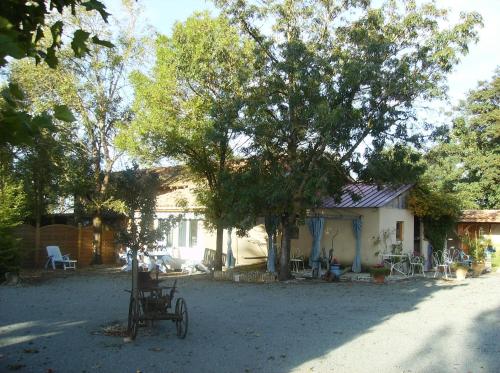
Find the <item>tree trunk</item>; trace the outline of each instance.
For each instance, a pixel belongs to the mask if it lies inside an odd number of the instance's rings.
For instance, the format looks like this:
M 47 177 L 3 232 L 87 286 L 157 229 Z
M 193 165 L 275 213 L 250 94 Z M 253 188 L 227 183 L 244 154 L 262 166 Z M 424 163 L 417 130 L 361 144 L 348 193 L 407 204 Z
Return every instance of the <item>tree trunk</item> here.
M 220 223 L 217 225 L 216 234 L 216 248 L 215 259 L 214 270 L 221 271 L 222 269 L 222 259 L 223 239 L 223 235 L 224 229 Z
M 35 226 L 35 250 L 36 248 L 35 255 L 35 267 L 38 268 L 40 260 L 41 251 L 40 244 L 40 235 L 41 219 L 37 215 Z
M 295 223 L 295 219 L 291 217 L 287 214 L 282 217 L 283 239 L 283 244 L 281 249 L 280 262 L 280 267 L 278 279 L 281 281 L 287 280 L 291 278 L 290 263 L 289 265 L 290 259 L 291 237 L 291 230 Z
M 102 264 L 102 219 L 100 213 L 101 212 L 97 212 L 93 219 L 93 258 L 91 264 L 94 265 L 98 264 Z

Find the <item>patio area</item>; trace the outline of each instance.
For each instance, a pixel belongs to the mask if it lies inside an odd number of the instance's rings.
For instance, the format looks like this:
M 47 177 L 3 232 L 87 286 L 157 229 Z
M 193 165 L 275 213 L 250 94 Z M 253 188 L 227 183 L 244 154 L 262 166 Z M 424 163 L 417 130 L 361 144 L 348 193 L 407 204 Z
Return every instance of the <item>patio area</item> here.
M 214 281 L 203 275 L 178 277 L 179 295 L 186 299 L 189 312 L 189 333 L 184 341 L 176 337 L 174 324 L 165 321 L 155 323 L 155 328 L 141 327 L 136 340 L 132 343 L 122 336 L 105 335 L 104 330 L 110 325 L 126 325 L 129 294 L 123 290 L 130 288 L 130 274 L 103 267 L 92 270 L 60 271 L 20 286 L 0 286 L 0 371 L 38 372 L 42 371 L 65 372 L 196 372 L 362 372 L 376 370 L 386 372 L 491 372 L 500 371 L 500 273 L 492 273 L 460 282 L 418 277 L 411 281 L 399 281 L 383 287 L 367 282 L 335 282 L 299 281 L 288 283 L 255 284 Z M 167 284 L 175 278 L 167 276 Z

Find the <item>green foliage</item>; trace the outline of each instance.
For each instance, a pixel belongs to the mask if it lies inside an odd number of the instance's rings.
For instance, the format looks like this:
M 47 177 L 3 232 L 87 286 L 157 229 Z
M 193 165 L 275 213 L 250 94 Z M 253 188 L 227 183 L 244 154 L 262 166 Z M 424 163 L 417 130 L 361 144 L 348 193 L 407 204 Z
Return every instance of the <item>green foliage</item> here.
M 160 236 L 160 232 L 154 228 L 154 223 L 156 204 L 156 197 L 160 182 L 157 174 L 153 172 L 140 170 L 135 165 L 133 168 L 125 170 L 115 174 L 112 183 L 113 195 L 122 202 L 122 212 L 125 216 L 127 221 L 119 230 L 117 238 L 118 242 L 133 250 L 135 253 L 139 250 L 150 249 L 154 248 Z
M 18 273 L 20 267 L 21 257 L 19 249 L 17 240 L 13 237 L 11 229 L 0 228 L 0 284 L 4 279 L 5 273 L 8 272 Z
M 21 145 L 32 145 L 35 137 L 45 130 L 54 130 L 53 119 L 48 111 L 39 112 L 35 115 L 23 109 L 24 107 L 23 102 L 25 99 L 25 94 L 21 89 L 18 84 L 10 82 L 8 86 L 2 89 L 2 97 L 0 103 L 0 146 L 7 144 L 18 146 Z M 64 120 L 71 123 L 74 119 L 70 114 L 67 106 L 59 105 L 57 108 L 57 119 Z
M 443 137 L 437 147 L 433 148 L 426 157 L 428 166 L 427 178 L 431 180 L 434 188 L 441 189 L 456 196 L 460 201 L 462 209 L 476 209 L 480 208 L 495 209 L 500 208 L 500 184 L 498 176 L 500 171 L 500 70 L 497 71 L 490 82 L 481 82 L 476 90 L 471 91 L 464 102 L 457 108 L 453 126 L 447 135 Z
M 497 252 L 492 254 L 492 267 L 500 267 L 500 253 Z
M 22 183 L 14 179 L 8 166 L 10 166 L 9 154 L 6 153 L 5 150 L 0 148 L 1 163 L 0 164 L 0 282 L 2 282 L 4 277 L 4 272 L 18 272 L 20 264 L 20 253 L 17 243 L 12 234 L 12 230 L 23 221 L 25 210 L 25 202 L 26 198 L 22 187 Z
M 400 144 L 378 151 L 371 152 L 365 155 L 368 164 L 360 170 L 360 179 L 371 183 L 382 184 L 401 184 L 416 183 L 426 170 L 426 165 L 422 160 L 422 155 L 412 148 Z
M 468 254 L 474 262 L 481 262 L 485 260 L 486 254 L 485 250 L 488 246 L 488 240 L 486 239 L 482 230 L 478 232 L 474 232 L 472 235 L 468 232 L 460 237 L 460 239 L 468 248 Z
M 308 1 L 294 0 L 261 2 L 257 5 L 237 0 L 221 0 L 216 2 L 239 29 L 255 41 L 256 72 L 248 89 L 249 96 L 244 113 L 245 133 L 250 139 L 247 152 L 256 158 L 250 164 L 255 165 L 268 187 L 261 188 L 263 208 L 276 211 L 285 224 L 285 245 L 281 262 L 282 270 L 286 272 L 290 241 L 286 238 L 288 229 L 308 210 L 319 205 L 325 195 L 339 196 L 343 186 L 351 180 L 351 171 L 360 169 L 360 144 L 370 140 L 375 149 L 383 149 L 386 143 L 413 141 L 410 123 L 414 117 L 413 104 L 417 98 L 429 99 L 445 92 L 445 76 L 459 60 L 460 55 L 467 52 L 467 45 L 476 39 L 481 18 L 477 13 L 463 14 L 461 22 L 447 30 L 440 27 L 447 12 L 435 7 L 434 2 L 418 6 L 412 1 L 402 3 L 390 1 L 379 8 L 370 5 L 370 1 Z M 272 30 L 266 34 L 260 30 Z
M 467 271 L 469 270 L 469 267 L 466 265 L 462 264 L 458 262 L 453 262 L 450 266 L 451 270 L 454 271 L 455 271 L 460 268 L 461 269 L 463 269 Z
M 424 229 L 425 236 L 429 241 L 435 250 L 440 250 L 444 247 L 447 234 L 453 230 L 460 214 L 460 202 L 453 196 L 445 192 L 437 191 L 431 189 L 425 184 L 421 182 L 411 191 L 408 201 L 408 205 L 413 214 L 423 219 Z
M 375 266 L 369 267 L 369 272 L 373 277 L 384 275 L 384 276 L 388 276 L 390 273 L 390 269 L 385 267 L 382 265 L 377 265 L 379 266 Z
M 62 0 L 54 1 L 36 0 L 32 1 L 16 0 L 3 0 L 2 5 L 2 14 L 0 18 L 0 66 L 4 66 L 7 62 L 6 57 L 9 56 L 18 59 L 26 57 L 33 57 L 38 62 L 44 61 L 51 67 L 55 67 L 59 61 L 56 53 L 63 45 L 64 22 L 60 20 L 50 22 L 51 15 L 56 12 L 62 16 L 64 11 L 68 10 L 74 16 L 78 7 L 82 7 L 87 11 L 97 11 L 105 22 L 109 14 L 101 1 L 93 0 Z M 82 37 L 83 30 L 78 29 L 74 32 L 71 45 L 76 56 L 82 56 L 81 52 L 87 50 L 87 38 Z
M 475 27 L 482 22 L 477 14 L 464 15 L 463 22 L 448 30 L 439 29 L 438 23 L 446 13 L 429 4 L 418 7 L 411 2 L 402 7 L 391 1 L 379 9 L 366 7 L 366 2 L 350 1 L 344 3 L 299 1 L 268 2 L 259 7 L 247 6 L 238 1 L 218 1 L 225 12 L 255 41 L 258 70 L 249 91 L 251 99 L 247 104 L 245 123 L 246 134 L 252 138 L 250 153 L 258 155 L 261 171 L 268 175 L 267 180 L 275 184 L 269 205 L 277 206 L 293 215 L 317 204 L 323 195 L 338 192 L 350 179 L 350 172 L 358 163 L 358 146 L 366 139 L 371 138 L 376 150 L 393 139 L 410 140 L 408 123 L 413 114 L 412 105 L 417 97 L 431 97 L 441 93 L 445 75 L 458 60 L 460 53 L 466 52 L 466 45 L 476 37 Z M 273 35 L 260 34 L 258 22 L 273 22 Z M 338 21 L 349 12 L 344 21 Z
M 22 183 L 15 180 L 11 175 L 6 175 L 4 171 L 0 169 L 0 229 L 9 229 L 21 224 L 24 218 L 25 211 L 26 197 L 24 192 Z
M 44 62 L 51 68 L 55 68 L 60 62 L 56 52 L 63 47 L 63 31 L 69 32 L 64 26 L 73 27 L 63 20 L 55 20 L 54 14 L 58 13 L 62 17 L 65 10 L 69 11 L 75 16 L 77 8 L 81 7 L 87 11 L 97 11 L 102 19 L 107 20 L 108 15 L 103 4 L 96 0 L 63 0 L 53 1 L 37 0 L 33 1 L 13 0 L 3 0 L 2 5 L 2 13 L 0 17 L 0 67 L 7 66 L 8 56 L 18 60 L 27 57 L 34 58 L 37 63 Z M 54 129 L 52 116 L 48 112 L 44 112 L 34 115 L 20 107 L 19 102 L 23 100 L 24 95 L 17 85 L 11 84 L 2 91 L 3 100 L 0 104 L 0 144 L 23 145 L 31 145 L 33 138 L 45 129 Z M 75 56 L 81 57 L 89 51 L 88 33 L 76 27 L 71 44 Z M 55 118 L 66 121 L 73 121 L 73 117 L 66 106 L 62 105 L 55 108 Z M 109 42 L 103 41 L 94 36 L 91 40 L 96 44 L 112 46 Z
M 132 81 L 135 89 L 134 120 L 131 126 L 124 129 L 118 143 L 134 155 L 153 162 L 166 158 L 184 163 L 198 184 L 197 192 L 198 200 L 204 207 L 205 218 L 209 226 L 217 229 L 219 238 L 222 233 L 222 228 L 235 226 L 235 216 L 231 212 L 231 201 L 228 197 L 231 186 L 226 183 L 235 161 L 235 152 L 238 146 L 238 138 L 245 87 L 250 77 L 253 58 L 251 44 L 240 36 L 224 17 L 211 18 L 205 12 L 188 18 L 185 23 L 176 23 L 171 37 L 158 37 L 156 49 L 157 55 L 156 64 L 150 76 L 139 73 L 133 74 Z M 217 253 L 221 267 L 222 240 L 217 240 Z

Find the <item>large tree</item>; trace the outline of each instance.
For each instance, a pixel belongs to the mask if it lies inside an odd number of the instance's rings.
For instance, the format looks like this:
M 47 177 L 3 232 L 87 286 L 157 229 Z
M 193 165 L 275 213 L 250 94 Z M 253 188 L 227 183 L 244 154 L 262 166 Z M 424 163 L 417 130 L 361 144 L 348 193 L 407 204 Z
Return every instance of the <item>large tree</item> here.
M 480 82 L 477 89 L 470 91 L 465 100 L 461 102 L 457 109 L 451 130 L 439 142 L 426 156 L 429 169 L 427 173 L 434 189 L 455 195 L 461 203 L 462 208 L 482 208 L 499 209 L 500 203 L 500 70 L 498 69 L 490 81 Z
M 93 263 L 101 263 L 101 252 L 102 216 L 106 210 L 120 208 L 121 204 L 113 196 L 109 188 L 109 181 L 114 165 L 120 154 L 114 147 L 114 138 L 117 128 L 130 120 L 129 100 L 127 88 L 127 76 L 130 70 L 137 67 L 136 62 L 143 56 L 144 44 L 135 35 L 135 27 L 134 4 L 129 2 L 129 24 L 118 28 L 118 35 L 113 35 L 112 29 L 105 24 L 100 17 L 81 15 L 64 20 L 68 28 L 92 30 L 102 36 L 115 41 L 115 48 L 110 48 L 96 44 L 88 45 L 89 53 L 76 58 L 70 50 L 62 50 L 59 56 L 59 64 L 53 70 L 44 65 L 36 65 L 32 62 L 21 62 L 12 67 L 12 77 L 27 92 L 25 105 L 29 113 L 35 115 L 39 110 L 56 111 L 58 105 L 63 104 L 71 108 L 75 121 L 72 125 L 60 123 L 60 131 L 53 136 L 57 144 L 62 145 L 63 139 L 67 148 L 65 152 L 74 163 L 65 167 L 66 191 L 75 195 L 76 211 L 81 207 L 92 216 L 94 232 L 93 245 Z M 31 153 L 38 149 L 38 153 L 33 158 L 38 162 L 42 162 L 38 157 L 45 150 L 35 146 L 25 154 L 24 160 L 28 160 Z M 38 135 L 37 141 L 43 139 Z
M 207 13 L 191 16 L 186 22 L 176 24 L 171 37 L 159 37 L 157 41 L 157 61 L 151 74 L 136 73 L 133 77 L 135 92 L 135 101 L 134 105 L 135 119 L 132 126 L 122 136 L 122 146 L 134 154 L 153 162 L 166 158 L 184 163 L 198 185 L 198 197 L 205 210 L 205 219 L 217 231 L 215 269 L 222 269 L 222 253 L 223 229 L 231 226 L 232 222 L 228 213 L 230 204 L 226 193 L 224 181 L 234 165 L 235 150 L 239 143 L 237 137 L 245 86 L 248 79 L 253 58 L 250 43 L 240 38 L 235 30 L 224 17 L 211 18 Z
M 240 0 L 216 0 L 235 25 L 255 40 L 258 69 L 248 90 L 253 99 L 248 102 L 245 114 L 246 132 L 250 139 L 249 156 L 254 158 L 260 173 L 266 175 L 267 186 L 261 188 L 267 208 L 280 215 L 283 234 L 279 278 L 290 278 L 289 262 L 291 233 L 298 220 L 305 216 L 307 209 L 317 207 L 324 195 L 339 195 L 341 188 L 351 179 L 351 171 L 359 165 L 360 147 L 365 140 L 379 150 L 390 140 L 410 141 L 410 124 L 415 116 L 413 108 L 415 101 L 420 98 L 429 99 L 445 91 L 445 76 L 458 61 L 461 53 L 467 52 L 467 45 L 476 38 L 476 28 L 482 21 L 477 13 L 464 14 L 460 23 L 447 28 L 441 28 L 447 11 L 437 9 L 433 3 L 418 6 L 415 1 L 389 1 L 379 8 L 367 0 L 333 1 L 302 1 L 298 0 L 268 1 L 256 6 Z

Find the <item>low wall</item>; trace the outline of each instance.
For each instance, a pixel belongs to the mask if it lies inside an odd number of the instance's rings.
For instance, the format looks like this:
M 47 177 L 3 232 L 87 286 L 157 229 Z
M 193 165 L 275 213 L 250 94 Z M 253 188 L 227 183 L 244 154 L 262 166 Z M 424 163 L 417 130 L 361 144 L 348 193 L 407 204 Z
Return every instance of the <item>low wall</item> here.
M 15 237 L 18 238 L 23 258 L 23 267 L 40 267 L 44 266 L 47 259 L 46 246 L 52 245 L 59 246 L 62 254 L 69 254 L 71 259 L 78 259 L 78 267 L 90 265 L 92 258 L 92 246 L 93 234 L 91 226 L 86 227 L 65 225 L 61 224 L 54 224 L 41 227 L 37 230 L 37 228 L 30 225 L 22 225 L 16 228 L 14 232 Z M 117 257 L 117 246 L 115 243 L 115 232 L 105 227 L 102 236 L 102 259 L 104 264 L 112 264 L 116 263 Z

